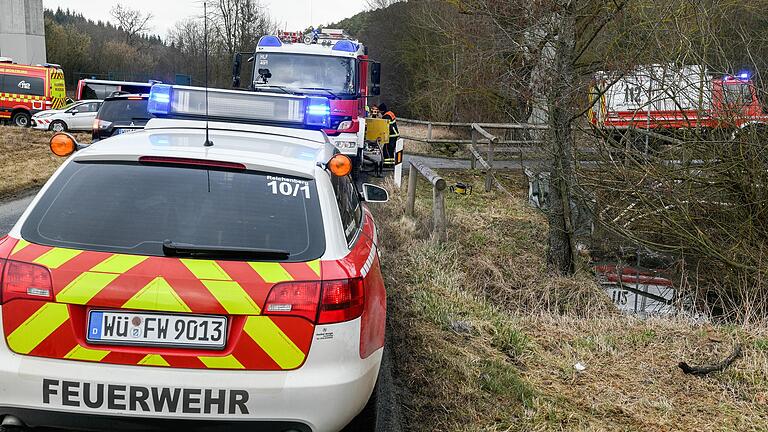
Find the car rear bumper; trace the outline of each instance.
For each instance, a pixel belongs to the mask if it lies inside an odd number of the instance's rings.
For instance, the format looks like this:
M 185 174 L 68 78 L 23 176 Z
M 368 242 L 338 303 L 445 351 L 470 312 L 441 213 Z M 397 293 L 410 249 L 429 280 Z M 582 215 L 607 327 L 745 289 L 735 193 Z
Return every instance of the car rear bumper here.
M 121 430 L 228 430 L 245 429 L 271 431 L 333 432 L 340 430 L 364 408 L 375 384 L 381 360 L 382 348 L 366 359 L 359 359 L 360 320 L 315 328 L 316 336 L 304 366 L 294 371 L 245 371 L 182 369 L 148 366 L 127 366 L 67 360 L 57 360 L 18 355 L 9 350 L 4 341 L 0 342 L 0 417 L 13 414 L 28 425 L 100 431 L 110 429 Z
M 9 407 L 0 407 L 0 412 L 4 415 L 11 415 L 23 421 L 30 427 L 45 426 L 66 429 L 102 431 L 106 430 L 117 431 L 134 431 L 138 430 L 147 431 L 203 431 L 207 432 L 244 431 L 285 432 L 283 431 L 311 432 L 311 428 L 307 425 L 299 422 L 279 421 L 267 421 L 185 420 L 104 415 L 86 414 L 21 408 Z
M 46 130 L 49 128 L 50 124 L 40 120 L 41 119 L 36 119 L 32 118 L 30 122 L 30 127 L 34 128 L 35 129 Z

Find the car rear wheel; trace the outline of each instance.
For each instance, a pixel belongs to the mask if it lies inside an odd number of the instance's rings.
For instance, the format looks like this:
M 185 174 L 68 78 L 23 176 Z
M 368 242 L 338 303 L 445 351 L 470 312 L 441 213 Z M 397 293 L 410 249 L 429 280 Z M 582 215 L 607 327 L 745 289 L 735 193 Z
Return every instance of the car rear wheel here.
M 67 131 L 67 124 L 60 120 L 57 120 L 51 123 L 50 130 L 51 130 L 55 132 L 63 132 Z
M 31 117 L 29 113 L 22 111 L 14 113 L 11 119 L 13 125 L 20 127 L 27 127 L 30 125 Z

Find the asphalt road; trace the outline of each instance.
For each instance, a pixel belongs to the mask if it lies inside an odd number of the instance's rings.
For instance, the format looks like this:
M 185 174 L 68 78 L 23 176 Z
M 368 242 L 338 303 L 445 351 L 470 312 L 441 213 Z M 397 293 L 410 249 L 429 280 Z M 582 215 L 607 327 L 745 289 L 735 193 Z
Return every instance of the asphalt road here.
M 13 226 L 34 197 L 34 194 L 24 196 L 5 201 L 0 201 L 0 236 L 4 236 Z

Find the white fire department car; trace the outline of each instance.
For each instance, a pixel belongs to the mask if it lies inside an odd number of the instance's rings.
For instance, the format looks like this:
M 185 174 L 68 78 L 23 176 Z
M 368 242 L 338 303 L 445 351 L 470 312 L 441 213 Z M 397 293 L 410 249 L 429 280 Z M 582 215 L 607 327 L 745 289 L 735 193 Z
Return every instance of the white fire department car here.
M 329 106 L 326 98 L 220 90 L 205 91 L 199 88 L 155 85 L 151 92 L 148 109 L 158 116 L 144 130 L 111 138 L 81 149 L 68 134 L 57 134 L 50 142 L 55 154 L 71 155 L 38 194 L 7 237 L 0 240 L 1 295 L 0 300 L 0 428 L 49 426 L 85 430 L 199 430 L 318 431 L 365 430 L 375 409 L 374 389 L 382 357 L 386 308 L 385 290 L 379 264 L 376 227 L 364 201 L 387 201 L 386 190 L 365 184 L 360 195 L 349 175 L 351 165 L 321 131 L 329 122 Z

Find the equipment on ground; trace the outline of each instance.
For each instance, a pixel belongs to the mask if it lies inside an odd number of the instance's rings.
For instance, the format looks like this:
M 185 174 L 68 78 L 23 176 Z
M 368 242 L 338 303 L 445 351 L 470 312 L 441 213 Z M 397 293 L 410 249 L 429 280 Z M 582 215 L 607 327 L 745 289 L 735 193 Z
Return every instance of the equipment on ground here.
M 452 185 L 448 188 L 454 193 L 460 195 L 472 195 L 473 188 L 471 184 L 460 182 L 458 182 L 454 185 Z

